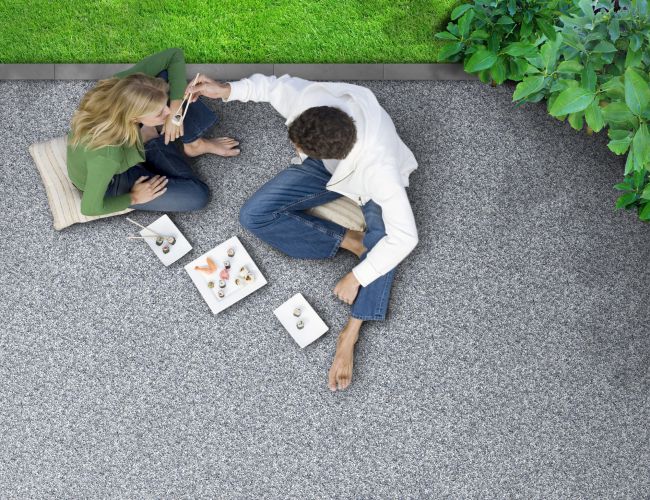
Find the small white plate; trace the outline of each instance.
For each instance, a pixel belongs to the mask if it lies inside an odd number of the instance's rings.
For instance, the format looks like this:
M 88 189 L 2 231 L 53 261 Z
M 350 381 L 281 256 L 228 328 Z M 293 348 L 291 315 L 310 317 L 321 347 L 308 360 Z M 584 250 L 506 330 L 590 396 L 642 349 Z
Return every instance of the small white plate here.
M 191 262 L 184 267 L 214 315 L 217 314 L 252 293 L 266 284 L 266 280 L 238 238 L 234 236 Z M 254 278 L 253 282 L 240 287 L 235 284 L 235 280 L 240 277 L 240 270 L 244 265 Z M 224 263 L 227 259 L 230 263 L 229 278 L 226 282 L 226 288 L 219 288 L 220 274 L 224 268 Z M 218 267 L 216 271 L 209 275 L 195 269 L 195 266 L 206 267 L 209 256 Z M 230 257 L 226 254 L 229 248 L 235 249 L 235 255 Z M 226 296 L 220 299 L 217 295 L 219 290 L 223 290 Z M 208 286 L 209 282 L 214 284 L 213 289 Z
M 147 226 L 152 231 L 163 236 L 173 236 L 176 240 L 175 245 L 169 245 L 170 250 L 168 254 L 163 253 L 162 249 L 165 244 L 158 246 L 156 243 L 156 238 L 144 238 L 146 242 L 165 266 L 172 264 L 192 250 L 192 247 L 168 216 L 166 214 Z M 142 236 L 153 234 L 151 232 L 143 229 L 138 233 Z
M 316 313 L 312 307 L 299 292 L 276 309 L 274 313 L 284 327 L 301 348 L 303 348 L 310 344 L 327 332 L 329 328 Z M 302 313 L 297 318 L 293 313 L 296 308 L 300 308 Z M 296 325 L 299 320 L 303 320 L 304 326 L 301 330 Z

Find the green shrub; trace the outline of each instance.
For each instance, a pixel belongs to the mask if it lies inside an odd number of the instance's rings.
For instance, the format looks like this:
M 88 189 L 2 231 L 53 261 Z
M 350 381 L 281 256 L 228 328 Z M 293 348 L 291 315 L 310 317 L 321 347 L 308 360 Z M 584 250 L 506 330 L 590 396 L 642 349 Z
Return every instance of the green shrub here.
M 581 130 L 586 122 L 588 134 L 607 128 L 609 150 L 618 155 L 628 154 L 623 179 L 615 188 L 624 192 L 616 201 L 616 208 L 637 208 L 640 220 L 650 220 L 650 132 L 647 125 L 650 120 L 650 19 L 647 0 L 621 0 L 617 2 L 596 0 L 567 0 L 545 1 L 511 0 L 475 0 L 474 4 L 463 4 L 454 10 L 446 30 L 435 37 L 452 41 L 440 54 L 448 61 L 463 61 L 466 72 L 477 73 L 481 81 L 499 84 L 506 80 L 519 81 L 512 98 L 519 103 L 546 100 L 549 114 L 562 120 L 567 119 L 573 129 Z

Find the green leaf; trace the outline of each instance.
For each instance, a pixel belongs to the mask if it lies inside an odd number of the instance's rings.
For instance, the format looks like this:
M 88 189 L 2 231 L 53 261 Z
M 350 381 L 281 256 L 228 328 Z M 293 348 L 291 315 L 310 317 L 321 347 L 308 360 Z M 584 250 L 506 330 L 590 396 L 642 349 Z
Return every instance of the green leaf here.
M 515 42 L 506 46 L 503 52 L 509 55 L 516 57 L 535 57 L 538 53 L 536 48 L 533 44 L 526 42 Z
M 516 0 L 508 0 L 507 8 L 510 15 L 510 16 L 514 16 L 516 12 Z
M 453 34 L 446 31 L 443 32 L 435 33 L 434 38 L 446 40 L 453 40 L 455 41 L 459 39 L 454 35 Z
M 581 73 L 581 86 L 586 89 L 591 91 L 595 91 L 597 82 L 597 76 L 593 66 L 590 61 L 583 69 Z
M 642 51 L 636 51 L 629 49 L 627 52 L 625 62 L 625 68 L 632 67 L 642 67 L 643 54 Z
M 639 213 L 639 219 L 643 221 L 646 221 L 650 219 L 650 203 L 646 203 L 642 210 Z
M 475 14 L 475 10 L 468 10 L 458 21 L 459 32 L 462 37 L 466 37 L 469 34 L 471 23 L 474 18 Z
M 638 51 L 641 47 L 643 43 L 642 37 L 639 34 L 635 33 L 630 36 L 630 49 L 634 51 Z
M 630 205 L 636 201 L 637 200 L 637 196 L 635 192 L 631 192 L 623 195 L 618 198 L 616 202 L 616 208 L 618 209 L 626 207 Z
M 624 175 L 627 175 L 634 171 L 634 163 L 635 165 L 634 156 L 634 151 L 631 149 L 628 154 L 625 167 Z
M 451 14 L 451 18 L 452 20 L 456 20 L 468 10 L 473 8 L 473 4 L 464 4 L 457 7 L 453 10 Z
M 633 146 L 635 161 L 635 170 L 642 170 L 650 160 L 650 134 L 646 123 L 642 123 L 634 136 L 633 142 Z
M 463 43 L 457 42 L 458 43 L 453 43 L 446 45 L 440 50 L 439 57 L 440 60 L 445 60 L 458 53 L 463 49 Z
M 604 121 L 601 108 L 599 105 L 597 100 L 595 100 L 585 109 L 585 117 L 587 124 L 594 132 L 598 132 L 602 129 L 604 125 Z
M 628 183 L 622 182 L 624 183 L 619 183 L 613 186 L 615 188 L 614 189 L 622 191 L 629 191 L 632 189 L 630 185 Z
M 600 86 L 600 89 L 606 93 L 608 97 L 619 99 L 623 99 L 625 95 L 625 88 L 621 76 L 617 76 L 611 78 Z
M 579 73 L 583 68 L 582 64 L 581 64 L 576 60 L 569 60 L 567 61 L 563 61 L 558 65 L 557 70 L 558 72 L 567 73 Z
M 608 26 L 608 31 L 611 39 L 614 43 L 619 38 L 620 34 L 619 20 L 615 18 L 610 21 L 610 22 Z
M 496 62 L 491 69 L 491 74 L 493 81 L 497 84 L 501 84 L 505 81 L 506 77 L 506 63 L 505 58 L 499 57 Z
M 556 117 L 567 114 L 572 113 L 586 109 L 594 99 L 595 95 L 594 92 L 581 88 L 569 88 L 560 93 L 558 97 L 549 111 L 551 115 Z
M 650 102 L 650 89 L 642 76 L 634 68 L 628 68 L 625 72 L 625 101 L 630 110 L 636 115 L 640 115 L 645 107 L 647 107 Z
M 469 39 L 474 40 L 486 40 L 489 38 L 489 34 L 484 30 L 480 29 L 479 30 L 473 31 L 470 36 Z
M 607 41 L 603 40 L 598 43 L 592 50 L 593 53 L 608 53 L 617 52 L 617 50 L 615 46 L 611 43 Z
M 530 95 L 539 91 L 544 87 L 545 77 L 542 75 L 533 75 L 533 76 L 524 77 L 523 81 L 517 84 L 512 100 L 517 101 L 522 99 Z
M 473 73 L 482 70 L 490 68 L 497 60 L 497 55 L 493 52 L 489 51 L 482 47 L 477 52 L 473 54 L 465 64 L 465 71 L 469 73 Z
M 507 16 L 503 16 L 499 18 L 496 23 L 498 25 L 508 25 L 515 24 L 515 22 L 511 17 Z
M 645 188 L 641 195 L 642 200 L 643 199 L 650 200 L 650 184 L 648 184 Z
M 572 128 L 579 131 L 583 129 L 584 123 L 584 112 L 582 111 L 569 114 L 568 122 Z
M 602 109 L 604 120 L 610 124 L 633 123 L 636 119 L 624 102 L 613 102 Z
M 617 140 L 613 140 L 609 141 L 608 145 L 607 145 L 610 150 L 617 155 L 621 155 L 626 153 L 632 141 L 633 140 L 629 137 L 623 139 Z
M 578 4 L 579 7 L 583 12 L 587 18 L 592 19 L 595 17 L 593 9 L 592 2 L 591 0 L 580 0 Z
M 553 26 L 549 23 L 542 19 L 537 18 L 535 22 L 540 30 L 549 40 L 554 41 L 556 38 L 556 32 Z
M 622 139 L 626 137 L 631 137 L 632 134 L 633 133 L 627 130 L 620 130 L 609 128 L 608 131 L 608 137 L 615 140 L 618 139 Z

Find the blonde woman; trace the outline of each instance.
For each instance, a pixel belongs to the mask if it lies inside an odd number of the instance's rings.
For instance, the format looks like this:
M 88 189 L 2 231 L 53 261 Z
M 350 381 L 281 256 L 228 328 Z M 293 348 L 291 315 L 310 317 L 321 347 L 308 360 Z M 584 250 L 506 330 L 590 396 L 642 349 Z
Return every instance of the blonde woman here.
M 200 209 L 206 205 L 209 195 L 209 187 L 197 177 L 189 166 L 187 158 L 207 153 L 229 156 L 239 155 L 238 142 L 230 138 L 206 139 L 201 136 L 218 121 L 217 115 L 199 100 L 191 105 L 181 126 L 174 125 L 170 119 L 182 101 L 186 86 L 185 63 L 181 49 L 168 49 L 145 59 L 128 70 L 117 74 L 112 78 L 100 81 L 83 98 L 73 118 L 68 140 L 67 161 L 69 178 L 82 191 L 81 212 L 86 215 L 100 215 L 120 211 L 128 207 L 154 211 L 188 211 Z M 182 150 L 174 143 L 178 138 L 182 142 Z M 156 129 L 162 125 L 162 134 Z

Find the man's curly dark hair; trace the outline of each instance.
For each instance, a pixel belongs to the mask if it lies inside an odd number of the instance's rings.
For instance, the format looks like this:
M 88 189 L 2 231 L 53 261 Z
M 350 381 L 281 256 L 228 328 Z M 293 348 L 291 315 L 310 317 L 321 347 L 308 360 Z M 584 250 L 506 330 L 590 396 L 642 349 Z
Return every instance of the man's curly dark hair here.
M 327 106 L 311 107 L 302 113 L 289 125 L 288 131 L 290 140 L 308 156 L 315 159 L 344 159 L 352 149 L 356 141 L 356 129 L 353 118 L 338 108 Z

